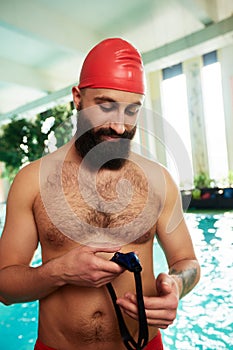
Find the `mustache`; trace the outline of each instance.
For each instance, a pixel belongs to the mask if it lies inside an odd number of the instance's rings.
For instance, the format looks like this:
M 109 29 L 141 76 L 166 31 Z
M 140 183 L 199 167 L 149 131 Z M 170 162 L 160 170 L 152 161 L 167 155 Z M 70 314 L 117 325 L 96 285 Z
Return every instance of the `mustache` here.
M 134 133 L 134 129 L 133 129 L 130 131 L 125 130 L 122 134 L 118 134 L 116 131 L 111 128 L 102 128 L 95 132 L 95 136 L 97 137 L 106 136 L 122 138 L 126 139 L 130 139 Z

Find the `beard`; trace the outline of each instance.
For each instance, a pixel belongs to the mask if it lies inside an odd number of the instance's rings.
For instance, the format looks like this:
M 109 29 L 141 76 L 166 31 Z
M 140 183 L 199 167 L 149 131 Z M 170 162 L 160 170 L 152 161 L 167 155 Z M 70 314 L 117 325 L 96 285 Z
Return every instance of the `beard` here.
M 124 165 L 126 161 L 129 156 L 130 148 L 130 142 L 133 138 L 136 132 L 136 125 L 129 131 L 125 130 L 123 134 L 119 134 L 111 128 L 100 128 L 95 132 L 91 123 L 88 119 L 83 112 L 79 113 L 77 123 L 77 128 L 75 146 L 76 150 L 83 159 L 89 168 L 94 169 L 92 170 L 103 169 L 118 170 Z M 115 141 L 102 141 L 105 136 L 113 137 L 118 139 Z

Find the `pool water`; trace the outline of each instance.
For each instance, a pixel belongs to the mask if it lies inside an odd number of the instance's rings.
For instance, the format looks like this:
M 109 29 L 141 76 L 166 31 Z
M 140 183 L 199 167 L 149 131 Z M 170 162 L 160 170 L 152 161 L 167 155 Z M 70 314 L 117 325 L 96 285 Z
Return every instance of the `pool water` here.
M 165 350 L 212 350 L 233 349 L 233 275 L 232 271 L 233 265 L 233 212 L 226 213 L 215 213 L 210 214 L 190 213 L 186 214 L 187 223 L 190 229 L 196 252 L 202 267 L 202 277 L 195 289 L 180 301 L 177 318 L 172 326 L 162 332 L 163 339 Z M 37 322 L 38 302 L 33 302 L 14 305 L 7 307 L 0 303 L 0 350 L 32 350 L 37 334 Z M 156 242 L 154 245 L 154 267 L 156 272 L 166 272 L 166 263 L 162 251 Z M 4 206 L 0 207 L 0 233 L 5 210 Z M 38 251 L 33 262 L 34 266 L 40 263 L 40 252 Z
M 179 305 L 178 315 L 175 324 L 162 333 L 166 346 L 166 350 L 180 349 L 187 350 L 199 349 L 202 350 L 212 350 L 233 349 L 233 244 L 233 213 L 232 213 L 206 215 L 200 214 L 186 214 L 187 222 L 190 229 L 196 252 L 202 268 L 202 276 L 200 282 L 192 292 L 182 299 Z

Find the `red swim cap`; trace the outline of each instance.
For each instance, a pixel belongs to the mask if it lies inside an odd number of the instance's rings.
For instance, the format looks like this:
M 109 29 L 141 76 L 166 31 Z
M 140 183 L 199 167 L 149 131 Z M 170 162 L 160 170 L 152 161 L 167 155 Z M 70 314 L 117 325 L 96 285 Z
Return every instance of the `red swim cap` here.
M 91 50 L 86 57 L 81 70 L 79 88 L 104 88 L 124 91 L 142 94 L 145 94 L 144 70 L 141 55 L 133 46 L 123 39 L 117 38 L 110 38 L 102 41 Z

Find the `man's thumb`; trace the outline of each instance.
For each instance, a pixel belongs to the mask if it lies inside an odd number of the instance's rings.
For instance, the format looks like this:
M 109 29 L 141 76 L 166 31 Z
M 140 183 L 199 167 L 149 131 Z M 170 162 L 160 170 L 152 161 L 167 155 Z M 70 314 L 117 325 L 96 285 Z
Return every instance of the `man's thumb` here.
M 157 278 L 156 281 L 156 286 L 159 296 L 166 295 L 170 293 L 171 293 L 172 288 L 172 281 L 170 277 L 166 274 L 164 273 L 160 273 Z

